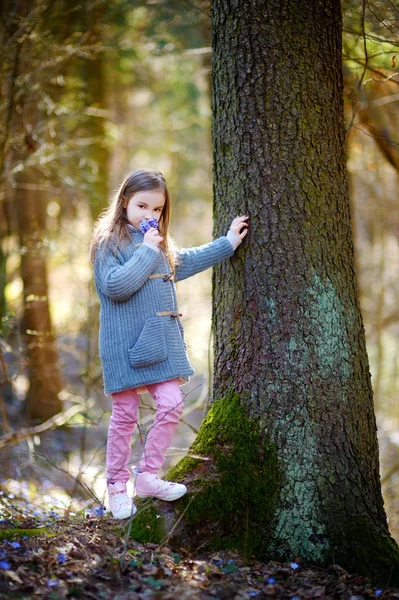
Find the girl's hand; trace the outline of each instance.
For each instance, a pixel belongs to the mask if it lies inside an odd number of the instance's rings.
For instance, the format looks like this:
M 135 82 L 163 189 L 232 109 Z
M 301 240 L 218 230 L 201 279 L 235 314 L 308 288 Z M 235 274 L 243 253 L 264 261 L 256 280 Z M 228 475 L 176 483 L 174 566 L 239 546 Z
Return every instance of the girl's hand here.
M 234 249 L 236 249 L 242 242 L 242 241 L 247 234 L 248 230 L 248 223 L 245 221 L 250 217 L 246 216 L 240 216 L 235 218 L 232 222 L 229 230 L 226 237 L 227 237 Z
M 159 232 L 156 228 L 151 227 L 145 234 L 144 237 L 143 244 L 147 245 L 158 251 L 159 251 L 159 248 L 158 248 L 160 244 L 163 240 Z

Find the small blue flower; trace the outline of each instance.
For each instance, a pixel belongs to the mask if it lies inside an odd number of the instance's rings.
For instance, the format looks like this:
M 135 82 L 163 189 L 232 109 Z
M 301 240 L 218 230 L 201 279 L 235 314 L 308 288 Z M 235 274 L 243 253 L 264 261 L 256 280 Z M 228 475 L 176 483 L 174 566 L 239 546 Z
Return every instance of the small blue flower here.
M 272 584 L 276 583 L 275 582 L 275 579 L 273 577 L 269 577 L 271 578 L 268 578 L 267 583 Z
M 29 539 L 29 536 L 23 536 L 23 538 L 21 539 L 25 540 Z
M 58 586 L 59 582 L 59 581 L 55 579 L 51 579 L 47 581 L 47 585 L 50 587 L 53 587 Z
M 254 597 L 258 595 L 260 593 L 257 591 L 250 591 L 249 594 L 250 597 Z
M 375 591 L 375 595 L 378 596 L 380 596 L 383 592 L 383 590 L 382 589 L 378 589 Z
M 150 219 L 148 220 L 149 221 L 145 220 L 140 223 L 140 229 L 143 234 L 144 234 L 152 227 L 158 229 L 158 221 L 155 219 Z
M 290 564 L 291 568 L 295 570 L 299 568 L 299 564 L 295 562 L 291 562 Z M 291 600 L 293 600 L 292 598 Z
M 67 559 L 66 555 L 62 553 L 58 553 L 57 560 L 59 564 L 60 564 L 64 563 Z
M 10 544 L 14 549 L 18 549 L 21 548 L 21 544 L 19 542 L 15 541 L 11 542 Z
M 5 570 L 10 569 L 10 565 L 8 561 L 3 560 L 1 561 L 0 562 L 0 569 L 1 569 Z
M 106 507 L 103 505 L 101 505 L 95 509 L 95 514 L 96 512 L 97 516 L 103 516 L 106 512 Z

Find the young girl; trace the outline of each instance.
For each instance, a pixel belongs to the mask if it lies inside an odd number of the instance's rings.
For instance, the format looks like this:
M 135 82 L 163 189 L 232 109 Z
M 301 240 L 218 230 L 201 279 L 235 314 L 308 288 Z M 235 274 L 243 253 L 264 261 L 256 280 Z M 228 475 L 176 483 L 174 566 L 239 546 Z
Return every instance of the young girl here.
M 132 516 L 137 510 L 126 491 L 126 484 L 129 478 L 130 439 L 136 423 L 141 392 L 148 390 L 156 404 L 156 416 L 145 442 L 143 453 L 136 472 L 135 492 L 138 497 L 154 497 L 170 501 L 181 497 L 187 491 L 184 485 L 162 480 L 156 476 L 164 462 L 167 451 L 183 410 L 182 394 L 179 386 L 186 382 L 194 372 L 187 357 L 182 326 L 177 306 L 174 281 L 182 280 L 210 267 L 216 263 L 232 256 L 247 233 L 246 215 L 235 218 L 226 237 L 221 237 L 210 243 L 199 247 L 178 250 L 173 247 L 169 236 L 170 208 L 170 195 L 162 174 L 154 170 L 138 169 L 127 175 L 109 208 L 97 222 L 90 251 L 101 308 L 100 317 L 99 351 L 103 369 L 105 394 L 112 395 L 112 410 L 107 443 L 106 476 L 110 508 L 114 518 L 123 519 Z

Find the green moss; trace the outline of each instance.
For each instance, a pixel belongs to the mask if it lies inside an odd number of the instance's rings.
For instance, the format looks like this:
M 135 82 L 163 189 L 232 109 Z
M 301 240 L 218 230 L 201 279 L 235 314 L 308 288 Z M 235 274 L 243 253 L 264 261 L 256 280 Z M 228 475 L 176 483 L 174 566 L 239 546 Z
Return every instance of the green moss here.
M 131 531 L 131 536 L 134 540 L 142 543 L 151 542 L 159 544 L 166 537 L 166 531 L 163 525 L 162 519 L 157 512 L 156 506 L 153 501 L 149 500 L 137 503 L 138 510 L 132 522 Z
M 399 587 L 399 549 L 397 544 L 390 536 L 379 533 L 372 522 L 364 518 L 360 517 L 351 521 L 346 524 L 348 539 L 345 552 L 345 545 L 341 543 L 341 547 L 331 558 L 350 572 L 357 573 L 369 577 L 374 584 L 389 587 Z
M 170 469 L 167 476 L 168 480 L 177 482 L 183 480 L 185 476 L 191 472 L 202 463 L 201 459 L 195 459 L 188 457 L 183 458 L 178 464 Z
M 185 458 L 167 474 L 169 479 L 180 479 L 187 474 L 193 481 L 189 485 L 189 493 L 177 503 L 179 514 L 184 513 L 184 518 L 187 523 L 209 530 L 208 545 L 213 548 L 236 548 L 248 555 L 254 554 L 261 555 L 267 546 L 267 533 L 274 511 L 275 504 L 280 485 L 280 477 L 275 446 L 262 437 L 258 424 L 249 418 L 238 396 L 232 393 L 225 398 L 215 401 L 189 453 L 202 456 L 208 460 Z M 214 538 L 211 531 L 217 531 L 218 538 Z
M 10 528 L 5 529 L 0 529 L 0 540 L 10 540 L 19 539 L 25 536 L 33 537 L 41 535 L 45 535 L 49 537 L 55 537 L 55 534 L 50 532 L 50 528 L 38 528 L 26 529 Z

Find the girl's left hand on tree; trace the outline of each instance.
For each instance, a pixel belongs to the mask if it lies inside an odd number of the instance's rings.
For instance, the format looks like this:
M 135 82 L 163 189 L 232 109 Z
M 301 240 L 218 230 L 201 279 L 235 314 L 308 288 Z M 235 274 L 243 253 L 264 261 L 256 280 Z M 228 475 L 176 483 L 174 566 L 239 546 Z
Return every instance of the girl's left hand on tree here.
M 229 230 L 226 236 L 235 250 L 242 242 L 243 238 L 247 235 L 248 229 L 248 223 L 245 221 L 250 217 L 246 216 L 240 216 L 235 218 L 232 222 Z

